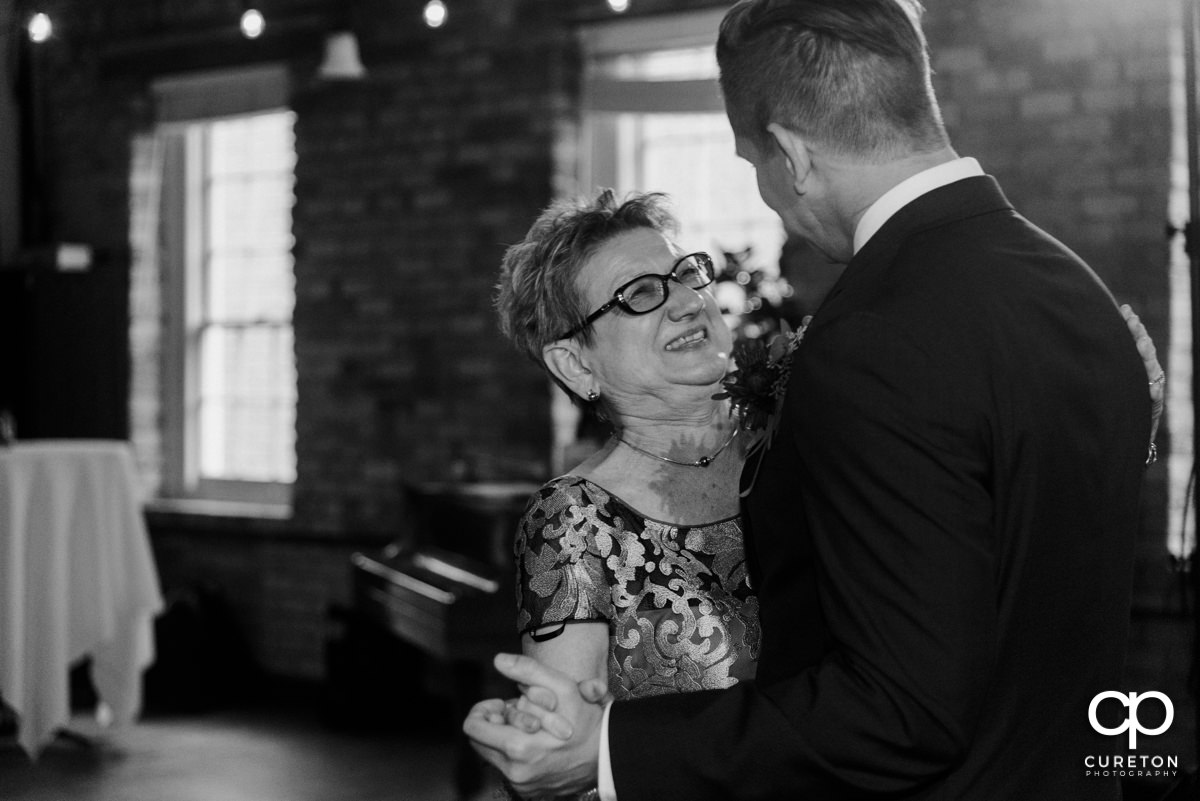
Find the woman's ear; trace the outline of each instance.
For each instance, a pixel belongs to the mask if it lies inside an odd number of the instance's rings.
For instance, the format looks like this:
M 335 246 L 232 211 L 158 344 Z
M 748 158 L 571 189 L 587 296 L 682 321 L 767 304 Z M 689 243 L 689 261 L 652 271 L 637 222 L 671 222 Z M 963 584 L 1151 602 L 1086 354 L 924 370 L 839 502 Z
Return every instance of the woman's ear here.
M 812 167 L 811 154 L 807 145 L 802 137 L 789 129 L 777 123 L 772 123 L 767 126 L 767 130 L 772 136 L 781 154 L 785 159 L 791 176 L 794 190 L 798 195 L 804 195 L 807 190 L 806 183 Z
M 581 399 L 588 399 L 589 392 L 598 391 L 592 372 L 587 368 L 577 343 L 572 340 L 559 340 L 543 347 L 542 355 L 544 363 L 552 375 Z

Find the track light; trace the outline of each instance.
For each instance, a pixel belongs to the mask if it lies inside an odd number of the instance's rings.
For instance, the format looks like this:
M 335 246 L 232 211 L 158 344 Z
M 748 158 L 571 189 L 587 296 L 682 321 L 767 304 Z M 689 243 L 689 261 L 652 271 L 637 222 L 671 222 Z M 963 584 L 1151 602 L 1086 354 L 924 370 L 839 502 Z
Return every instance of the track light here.
M 247 39 L 255 39 L 263 34 L 265 27 L 265 20 L 263 14 L 255 8 L 251 7 L 246 9 L 241 16 L 240 25 L 242 33 Z
M 32 15 L 27 25 L 27 32 L 31 41 L 35 43 L 42 43 L 48 40 L 53 34 L 53 26 L 50 17 L 46 14 L 42 12 L 38 12 Z
M 443 0 L 429 0 L 424 7 L 423 13 L 425 24 L 430 28 L 439 28 L 445 24 L 448 14 L 448 10 Z

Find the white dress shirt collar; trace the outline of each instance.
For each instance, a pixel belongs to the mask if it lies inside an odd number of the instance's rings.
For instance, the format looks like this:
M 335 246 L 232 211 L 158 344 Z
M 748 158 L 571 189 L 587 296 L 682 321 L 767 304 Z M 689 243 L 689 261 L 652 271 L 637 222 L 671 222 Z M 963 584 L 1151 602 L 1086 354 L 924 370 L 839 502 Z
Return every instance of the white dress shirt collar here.
M 856 255 L 870 238 L 896 213 L 907 204 L 930 191 L 965 178 L 984 175 L 983 170 L 975 158 L 966 157 L 946 162 L 920 172 L 899 183 L 881 196 L 866 210 L 856 227 L 853 242 L 853 250 Z

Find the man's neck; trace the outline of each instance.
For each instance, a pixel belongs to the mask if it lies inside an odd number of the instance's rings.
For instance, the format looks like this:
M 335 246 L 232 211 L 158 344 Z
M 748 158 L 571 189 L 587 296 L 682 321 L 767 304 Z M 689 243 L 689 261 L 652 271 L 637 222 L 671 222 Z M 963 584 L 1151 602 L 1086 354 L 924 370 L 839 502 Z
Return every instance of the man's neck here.
M 854 232 L 865 211 L 889 190 L 911 177 L 931 168 L 958 158 L 957 153 L 949 146 L 936 151 L 916 154 L 880 164 L 866 164 L 859 162 L 832 162 L 829 168 L 837 173 L 836 187 L 840 190 L 836 200 L 847 241 L 853 241 Z

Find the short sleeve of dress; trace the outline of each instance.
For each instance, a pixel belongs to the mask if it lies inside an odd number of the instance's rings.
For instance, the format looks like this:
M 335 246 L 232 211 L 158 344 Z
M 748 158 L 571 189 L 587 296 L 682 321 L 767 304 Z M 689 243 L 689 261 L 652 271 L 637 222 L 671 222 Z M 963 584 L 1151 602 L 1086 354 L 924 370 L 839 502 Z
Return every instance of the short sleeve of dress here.
M 518 630 L 523 633 L 544 625 L 568 621 L 609 620 L 614 616 L 610 582 L 605 574 L 605 561 L 612 551 L 614 529 L 622 528 L 622 520 L 606 510 L 610 499 L 594 497 L 595 491 L 580 479 L 568 476 L 551 481 L 540 489 L 530 501 L 519 524 L 514 547 L 517 571 Z

